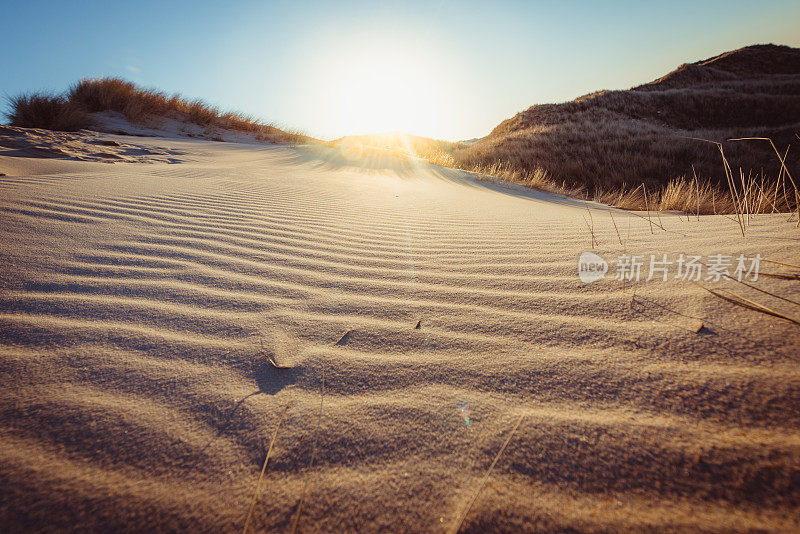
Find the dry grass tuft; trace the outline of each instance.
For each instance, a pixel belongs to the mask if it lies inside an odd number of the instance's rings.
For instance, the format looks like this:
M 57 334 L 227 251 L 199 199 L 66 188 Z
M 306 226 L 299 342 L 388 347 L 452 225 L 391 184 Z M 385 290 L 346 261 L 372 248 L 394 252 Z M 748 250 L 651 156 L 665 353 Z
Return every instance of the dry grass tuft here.
M 758 173 L 739 171 L 737 176 L 727 180 L 728 190 L 723 189 L 720 185 L 709 179 L 688 178 L 684 175 L 670 180 L 665 185 L 648 188 L 644 181 L 632 189 L 623 184 L 617 187 L 595 186 L 591 192 L 585 187 L 556 181 L 545 168 L 537 166 L 528 170 L 520 170 L 507 163 L 497 161 L 489 165 L 460 165 L 454 157 L 440 149 L 432 149 L 417 155 L 434 164 L 455 168 L 524 185 L 540 190 L 598 202 L 627 210 L 678 211 L 693 215 L 730 214 L 786 213 L 797 211 L 800 204 L 800 193 L 786 168 L 779 169 L 777 178 L 769 178 L 762 172 Z M 730 165 L 723 153 L 723 169 L 728 177 Z
M 705 214 L 728 213 L 733 209 L 729 198 L 722 195 L 720 190 L 707 181 L 689 180 L 683 177 L 670 181 L 659 193 L 656 208 L 663 211 L 672 210 L 681 211 L 688 214 Z
M 63 96 L 40 92 L 19 95 L 9 98 L 11 110 L 8 116 L 11 125 L 26 128 L 37 128 L 60 131 L 77 131 L 91 126 L 91 121 L 85 110 L 71 102 Z

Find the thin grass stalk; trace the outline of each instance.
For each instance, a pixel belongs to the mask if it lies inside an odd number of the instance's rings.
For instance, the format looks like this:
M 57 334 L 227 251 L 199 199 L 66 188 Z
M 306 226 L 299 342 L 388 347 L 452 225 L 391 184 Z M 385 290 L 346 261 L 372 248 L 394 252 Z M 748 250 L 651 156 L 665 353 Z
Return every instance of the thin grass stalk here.
M 650 213 L 648 198 L 646 190 L 646 187 L 643 182 L 642 185 L 644 194 L 645 204 L 647 211 L 647 218 L 650 223 L 650 226 L 651 234 L 654 234 L 653 228 L 653 224 L 651 220 Z
M 289 404 L 287 404 L 276 427 L 272 436 L 258 480 L 253 495 L 249 510 L 242 533 L 247 534 L 250 527 L 255 508 L 259 497 L 261 485 L 277 436 L 285 417 L 285 415 L 289 407 Z
M 460 530 L 470 510 L 484 486 L 497 462 L 511 440 L 526 415 L 522 414 L 519 418 L 487 470 L 478 487 L 474 493 L 468 504 L 459 516 L 459 521 L 455 524 L 455 528 L 451 530 L 451 534 L 457 534 Z

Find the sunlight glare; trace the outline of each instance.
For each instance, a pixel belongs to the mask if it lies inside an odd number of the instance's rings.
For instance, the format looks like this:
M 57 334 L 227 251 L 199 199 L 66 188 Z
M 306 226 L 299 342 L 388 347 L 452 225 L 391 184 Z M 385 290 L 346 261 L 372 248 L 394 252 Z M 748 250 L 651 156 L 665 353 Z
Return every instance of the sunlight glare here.
M 440 71 L 426 52 L 417 48 L 377 43 L 374 47 L 346 48 L 338 51 L 324 61 L 325 75 L 320 79 L 327 80 L 325 112 L 331 116 L 331 122 L 339 125 L 341 135 L 401 131 L 425 132 L 434 137 L 441 129 L 442 108 L 446 103 Z

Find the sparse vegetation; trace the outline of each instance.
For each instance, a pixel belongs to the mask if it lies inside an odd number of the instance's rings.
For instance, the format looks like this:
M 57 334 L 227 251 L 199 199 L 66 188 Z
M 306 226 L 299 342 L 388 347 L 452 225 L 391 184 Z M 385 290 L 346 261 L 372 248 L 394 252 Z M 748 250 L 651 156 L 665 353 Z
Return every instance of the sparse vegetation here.
M 298 132 L 283 130 L 237 112 L 222 112 L 200 100 L 189 100 L 177 94 L 171 96 L 157 90 L 141 88 L 131 82 L 117 78 L 82 79 L 62 95 L 36 93 L 11 98 L 10 123 L 15 126 L 66 131 L 74 131 L 91 126 L 90 113 L 114 111 L 124 114 L 129 121 L 139 124 L 147 124 L 150 120 L 169 115 L 206 128 L 213 137 L 214 130 L 230 130 L 247 132 L 266 142 L 293 143 L 307 142 L 310 138 Z

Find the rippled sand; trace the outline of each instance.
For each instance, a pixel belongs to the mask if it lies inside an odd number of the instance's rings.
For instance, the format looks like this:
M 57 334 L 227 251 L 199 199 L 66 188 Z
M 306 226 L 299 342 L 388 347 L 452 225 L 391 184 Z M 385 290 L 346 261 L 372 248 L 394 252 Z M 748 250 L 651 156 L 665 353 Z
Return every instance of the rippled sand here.
M 653 231 L 646 217 L 589 205 L 582 202 L 474 179 L 465 173 L 367 153 L 356 163 L 324 151 L 205 142 L 113 137 L 174 161 L 120 164 L 0 157 L 0 337 L 0 522 L 11 531 L 242 531 L 273 431 L 282 420 L 252 518 L 254 530 L 288 531 L 297 517 L 299 531 L 573 531 L 792 530 L 800 528 L 800 326 L 733 305 L 686 281 L 648 282 L 635 289 L 609 278 L 585 286 L 577 277 L 577 256 L 591 247 L 590 225 L 600 242 L 594 251 L 610 259 L 626 253 L 759 254 L 773 260 L 800 265 L 799 233 L 785 216 L 758 216 L 743 239 L 730 218 L 662 215 Z M 799 307 L 738 283 L 702 284 L 726 288 L 795 317 Z M 753 286 L 800 302 L 800 282 L 762 276 Z M 764 272 L 786 272 L 781 265 L 763 263 Z

